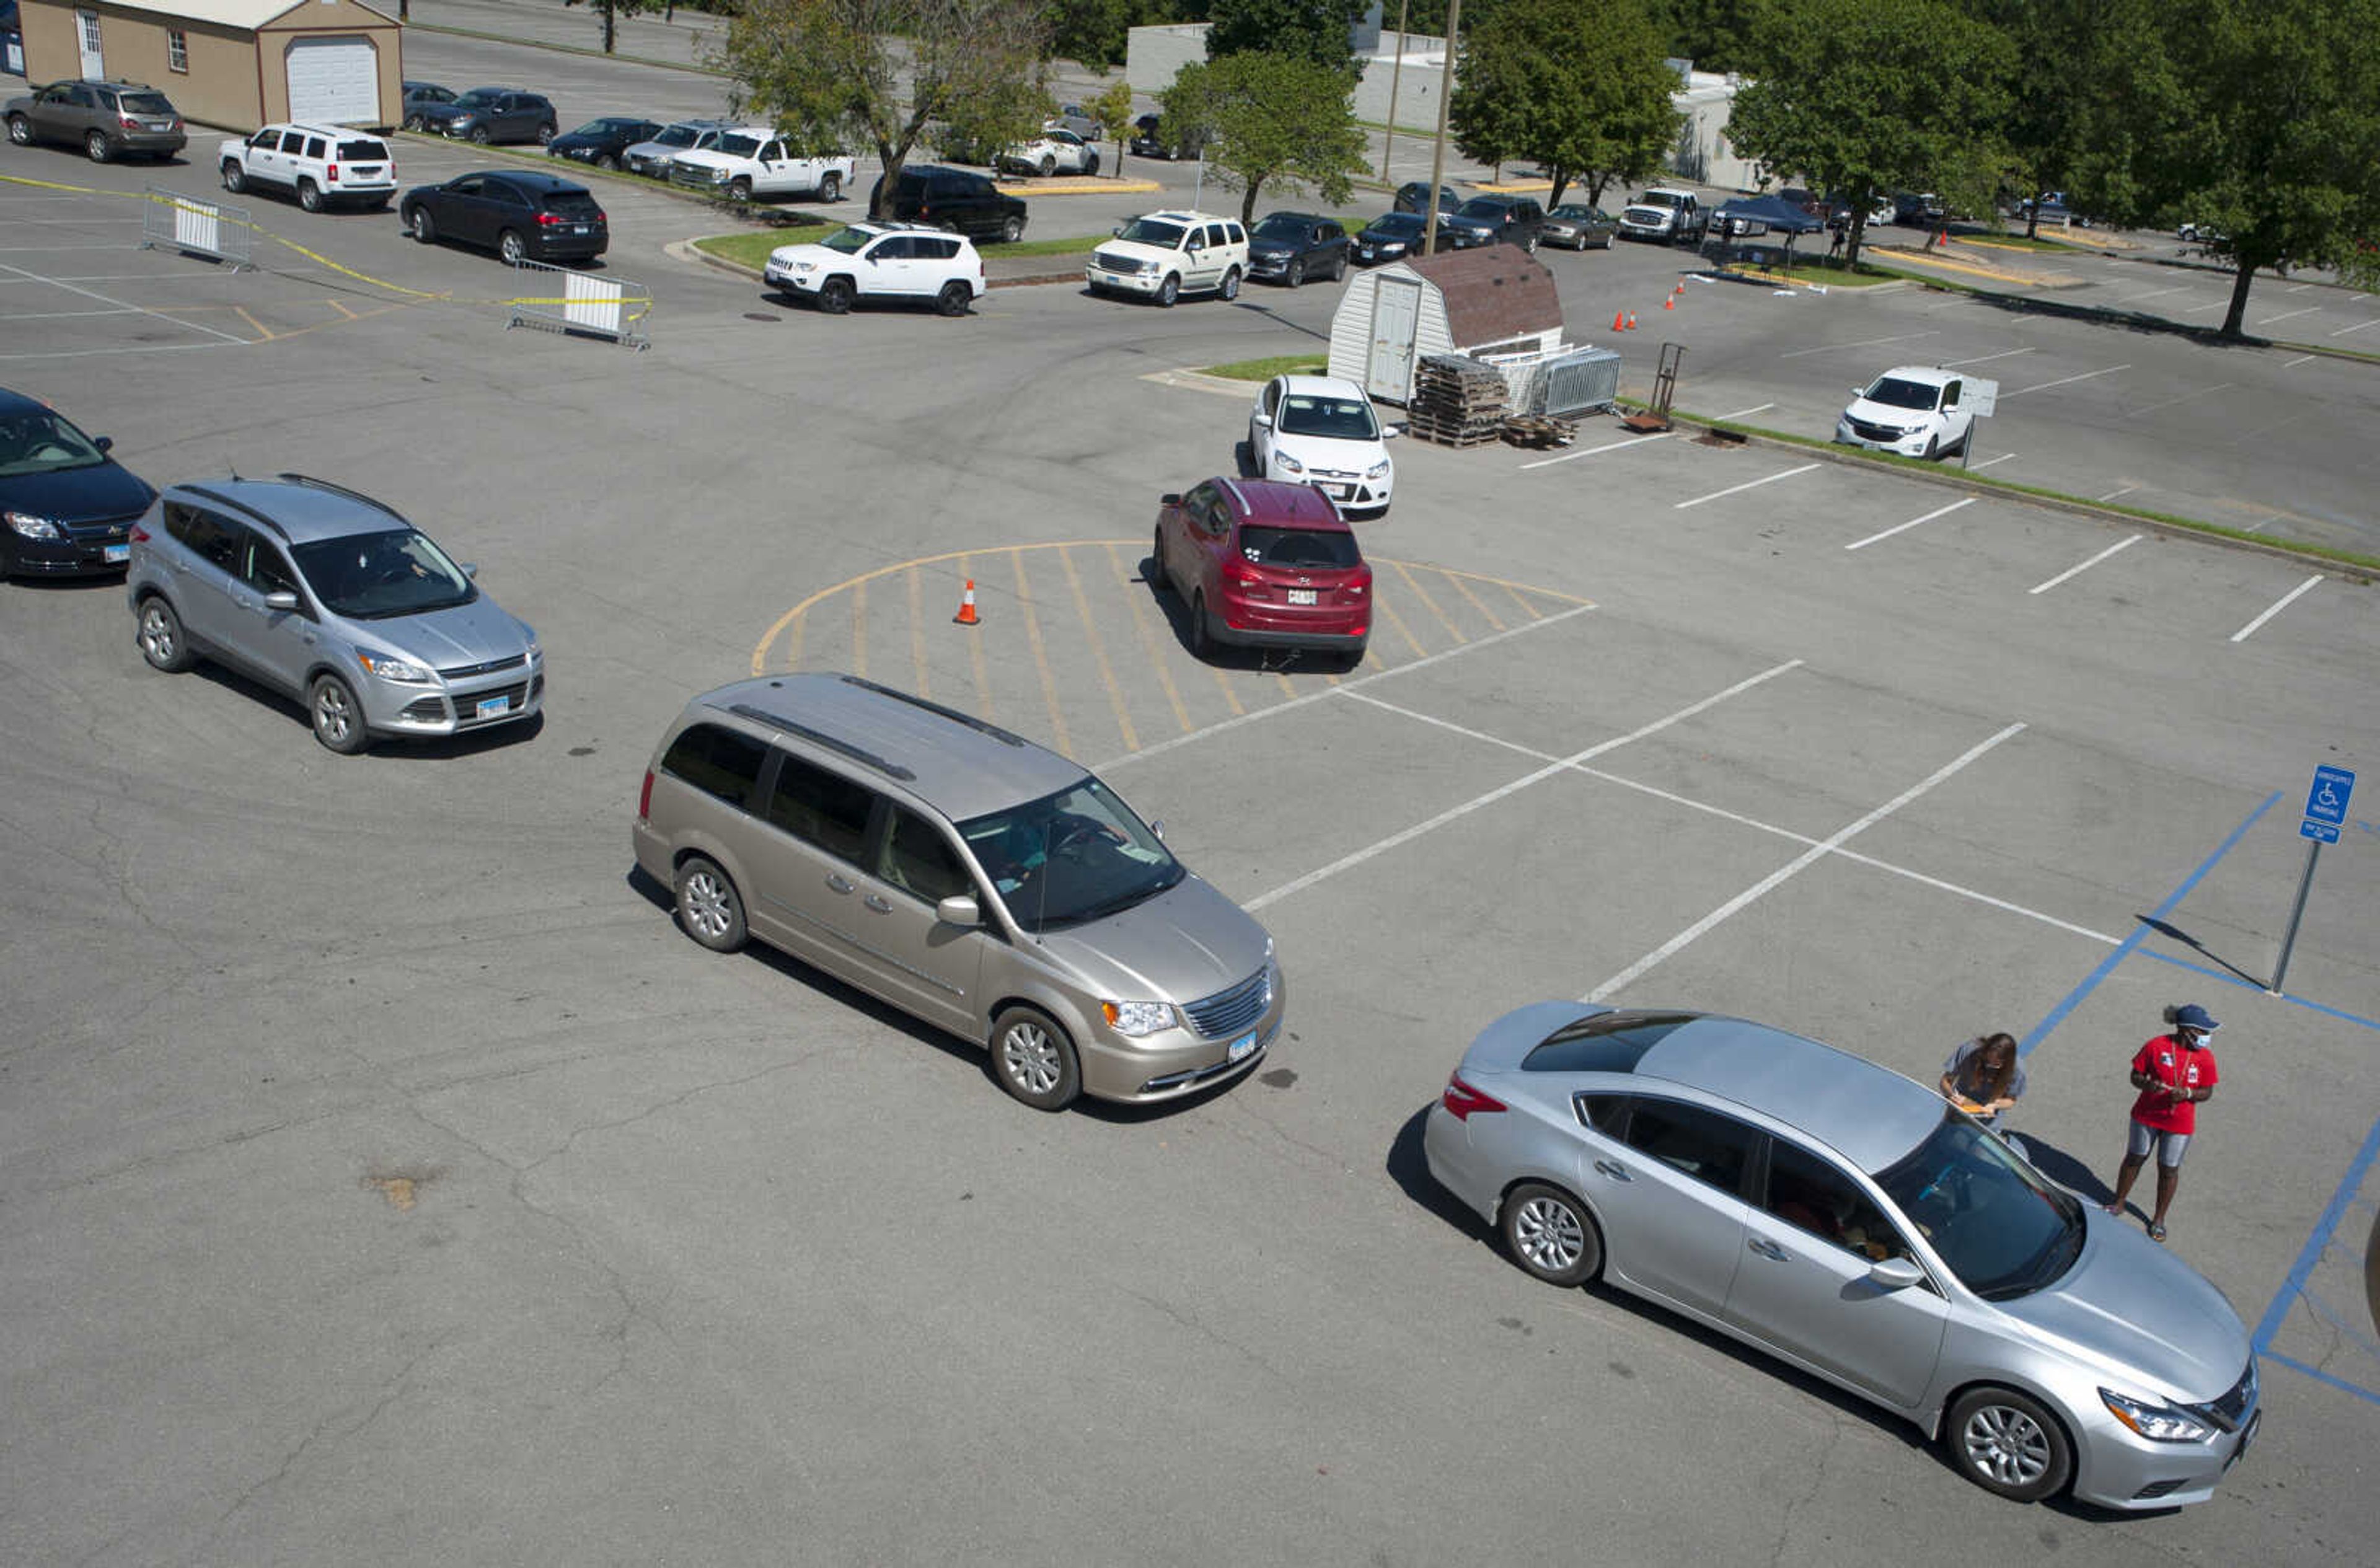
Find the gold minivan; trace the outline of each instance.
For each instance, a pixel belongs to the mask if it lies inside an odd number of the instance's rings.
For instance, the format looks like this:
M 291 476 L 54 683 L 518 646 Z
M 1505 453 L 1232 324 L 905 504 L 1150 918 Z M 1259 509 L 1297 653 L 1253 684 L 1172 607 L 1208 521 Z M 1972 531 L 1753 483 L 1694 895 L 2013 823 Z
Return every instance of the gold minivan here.
M 945 1030 L 985 1044 L 1002 1087 L 1028 1106 L 1055 1112 L 1082 1093 L 1122 1102 L 1168 1100 L 1247 1072 L 1281 1028 L 1286 993 L 1271 939 L 1255 918 L 1175 860 L 1153 827 L 1082 766 L 985 721 L 853 675 L 815 673 L 742 680 L 694 699 L 664 732 L 644 778 L 633 838 L 638 867 L 674 891 L 678 922 L 699 943 L 726 954 L 754 937 Z

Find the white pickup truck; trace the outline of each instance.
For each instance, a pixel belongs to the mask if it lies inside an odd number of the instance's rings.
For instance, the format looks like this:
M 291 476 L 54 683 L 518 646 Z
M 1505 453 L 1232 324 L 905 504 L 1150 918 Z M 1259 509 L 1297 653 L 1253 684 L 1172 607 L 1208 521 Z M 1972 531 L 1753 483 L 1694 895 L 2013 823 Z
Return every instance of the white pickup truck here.
M 1665 242 L 1700 243 L 1706 231 L 1710 215 L 1694 193 L 1680 189 L 1657 188 L 1649 189 L 1628 205 L 1621 214 L 1621 232 L 1627 237 Z
M 792 156 L 783 139 L 769 127 L 739 127 L 725 130 L 709 147 L 677 153 L 667 173 L 673 184 L 713 192 L 739 201 L 760 197 L 816 196 L 825 201 L 836 201 L 856 176 L 856 161 L 846 153 L 807 158 Z

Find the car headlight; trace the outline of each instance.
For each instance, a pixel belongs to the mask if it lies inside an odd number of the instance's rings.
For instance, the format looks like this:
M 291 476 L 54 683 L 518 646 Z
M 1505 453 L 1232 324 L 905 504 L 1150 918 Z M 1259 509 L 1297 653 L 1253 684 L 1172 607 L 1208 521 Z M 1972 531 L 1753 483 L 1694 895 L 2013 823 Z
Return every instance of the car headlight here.
M 1387 255 L 1394 255 L 1403 253 L 1406 248 L 1402 242 L 1390 242 L 1381 244 L 1378 248 L 1380 254 Z
M 365 672 L 376 678 L 401 684 L 431 684 L 434 678 L 433 673 L 424 665 L 389 654 L 358 649 L 356 655 Z
M 65 537 L 55 520 L 34 514 L 10 510 L 5 513 L 6 521 L 11 529 L 22 537 L 37 540 L 55 540 Z
M 535 629 L 525 623 L 519 623 L 526 641 L 526 657 L 532 664 L 541 660 L 541 646 Z
M 1282 468 L 1291 474 L 1302 474 L 1305 470 L 1305 466 L 1289 454 L 1276 450 L 1274 456 Z
M 2201 1441 L 2215 1435 L 2210 1424 L 2185 1411 L 2155 1401 L 2133 1399 L 2101 1387 L 2098 1392 L 2109 1413 L 2138 1435 L 2154 1441 L 2173 1443 Z
M 1158 1001 L 1102 1002 L 1102 1012 L 1109 1025 L 1120 1034 L 1132 1038 L 1143 1037 L 1174 1026 L 1175 1015 L 1172 1004 Z
M 1366 470 L 1366 479 L 1377 481 L 1385 478 L 1390 473 L 1391 463 L 1388 458 L 1384 458 Z
M 807 273 L 817 270 L 818 263 L 812 260 L 796 260 L 790 264 L 791 271 L 801 273 Z
M 729 177 L 729 172 L 725 167 L 714 166 L 707 171 L 709 179 L 715 184 L 725 183 Z

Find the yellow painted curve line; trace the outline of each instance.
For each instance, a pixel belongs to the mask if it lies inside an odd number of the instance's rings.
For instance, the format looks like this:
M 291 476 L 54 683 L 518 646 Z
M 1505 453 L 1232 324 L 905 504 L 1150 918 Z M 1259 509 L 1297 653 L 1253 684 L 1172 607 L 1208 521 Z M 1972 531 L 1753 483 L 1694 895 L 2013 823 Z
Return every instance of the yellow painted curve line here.
M 586 301 L 534 297 L 502 298 L 468 298 L 452 293 L 419 290 L 374 277 L 335 261 L 312 249 L 250 221 L 233 220 L 222 215 L 217 206 L 217 222 L 238 225 L 290 249 L 332 271 L 380 289 L 422 300 L 486 308 L 506 308 L 521 305 L 561 306 Z M 123 192 L 13 176 L 0 176 L 0 183 L 72 193 L 154 202 L 160 205 L 214 205 L 200 198 Z M 622 296 L 622 304 L 643 307 L 626 319 L 637 322 L 649 313 L 653 299 L 649 296 Z
M 980 546 L 889 564 L 812 592 L 772 623 L 754 648 L 749 671 L 755 676 L 766 675 L 766 650 L 813 606 L 835 595 L 892 574 L 987 553 L 987 547 Z M 1503 588 L 1517 594 L 1526 592 L 1582 606 L 1596 602 L 1582 596 L 1482 574 L 1372 556 L 1374 563 L 1404 570 L 1413 565 Z M 997 548 L 1010 553 L 1134 545 L 1144 541 L 1132 539 L 1086 539 Z

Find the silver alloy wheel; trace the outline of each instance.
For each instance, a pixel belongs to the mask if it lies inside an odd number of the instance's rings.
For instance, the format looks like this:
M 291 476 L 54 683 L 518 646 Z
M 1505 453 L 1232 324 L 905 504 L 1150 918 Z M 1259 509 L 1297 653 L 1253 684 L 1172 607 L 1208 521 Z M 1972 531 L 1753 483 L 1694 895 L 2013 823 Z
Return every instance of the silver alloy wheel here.
M 2012 1489 L 2030 1487 L 2040 1481 L 2051 1466 L 2051 1446 L 2047 1435 L 2027 1412 L 2010 1404 L 1994 1403 L 1980 1405 L 1971 1413 L 1960 1436 L 1970 1466 L 2000 1486 Z
M 335 680 L 324 679 L 317 682 L 313 695 L 313 723 L 318 735 L 334 747 L 347 742 L 356 722 L 346 687 Z
M 158 601 L 152 599 L 143 605 L 140 620 L 139 639 L 144 654 L 152 664 L 162 669 L 171 666 L 178 650 L 175 626 Z
M 1514 1245 L 1528 1263 L 1545 1273 L 1560 1274 L 1576 1268 L 1585 1252 L 1585 1234 L 1578 1215 L 1566 1204 L 1544 1196 L 1524 1200 L 1516 1213 L 1512 1229 Z
M 686 917 L 697 929 L 698 933 L 714 942 L 723 940 L 732 925 L 729 892 L 719 874 L 706 867 L 692 873 L 685 884 L 682 905 Z
M 8 121 L 8 132 L 10 140 L 18 145 L 30 145 L 32 138 L 30 123 L 23 115 L 12 115 Z
M 1000 1047 L 1002 1071 L 1009 1078 L 1034 1096 L 1047 1096 L 1058 1087 L 1063 1076 L 1062 1053 L 1047 1028 L 1032 1018 L 1017 1018 L 1002 1035 Z

